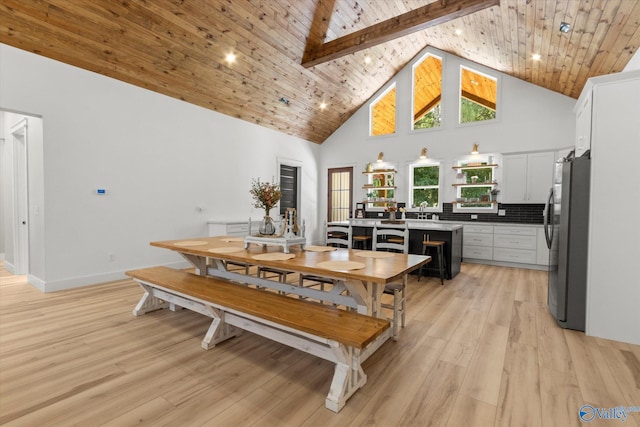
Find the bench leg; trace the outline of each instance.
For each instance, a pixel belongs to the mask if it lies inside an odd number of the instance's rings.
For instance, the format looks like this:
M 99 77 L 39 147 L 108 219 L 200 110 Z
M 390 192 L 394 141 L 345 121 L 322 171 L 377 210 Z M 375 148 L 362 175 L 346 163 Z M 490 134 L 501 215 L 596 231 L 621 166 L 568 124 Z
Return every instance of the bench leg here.
M 208 309 L 213 320 L 201 343 L 201 347 L 206 350 L 213 348 L 217 344 L 228 339 L 238 336 L 242 333 L 242 330 L 224 322 L 224 313 L 220 310 L 207 306 Z
M 339 412 L 346 402 L 348 398 L 366 383 L 367 378 L 360 364 L 359 350 L 334 342 L 329 342 L 330 346 L 337 360 L 333 378 L 329 392 L 325 402 L 325 407 L 335 412 Z
M 153 288 L 150 287 L 142 283 L 138 282 L 145 292 L 136 306 L 133 311 L 133 316 L 140 316 L 145 314 L 145 313 L 165 308 L 166 308 L 170 305 L 168 303 L 158 298 L 153 295 Z

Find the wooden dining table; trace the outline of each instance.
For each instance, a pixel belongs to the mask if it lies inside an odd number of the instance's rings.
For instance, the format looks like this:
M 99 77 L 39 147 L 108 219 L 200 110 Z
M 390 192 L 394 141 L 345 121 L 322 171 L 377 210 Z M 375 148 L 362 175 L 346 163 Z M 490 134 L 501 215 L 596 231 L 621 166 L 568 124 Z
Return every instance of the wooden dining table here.
M 222 236 L 151 242 L 151 246 L 172 250 L 183 256 L 196 270 L 198 274 L 223 278 L 233 281 L 271 289 L 286 294 L 291 294 L 353 308 L 360 313 L 383 318 L 380 308 L 382 293 L 386 284 L 401 281 L 404 276 L 430 262 L 431 257 L 427 256 L 386 252 L 376 252 L 319 246 L 293 247 L 286 255 L 281 247 L 253 244 L 245 249 L 243 237 Z M 333 279 L 336 285 L 326 290 L 315 289 L 244 274 L 227 269 L 228 263 L 246 264 L 284 271 Z

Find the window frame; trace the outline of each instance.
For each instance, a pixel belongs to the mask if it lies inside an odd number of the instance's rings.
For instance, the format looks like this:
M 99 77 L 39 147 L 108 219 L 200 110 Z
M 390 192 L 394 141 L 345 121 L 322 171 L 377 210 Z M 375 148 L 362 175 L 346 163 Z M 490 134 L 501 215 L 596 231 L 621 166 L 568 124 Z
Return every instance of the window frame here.
M 396 81 L 394 81 L 379 95 L 375 99 L 369 103 L 369 126 L 368 133 L 370 138 L 376 138 L 393 136 L 398 134 L 398 119 L 397 115 L 398 111 L 397 104 L 398 106 L 398 97 Z M 377 135 L 373 134 L 374 125 L 373 121 L 374 117 L 373 116 L 374 106 L 384 98 L 391 90 L 396 90 L 396 98 L 394 106 L 394 132 Z
M 411 132 L 426 132 L 440 130 L 444 129 L 446 120 L 445 107 L 446 103 L 444 93 L 445 81 L 446 79 L 445 74 L 446 67 L 445 58 L 432 52 L 427 52 L 419 58 L 412 66 L 411 81 L 411 110 L 409 128 Z M 441 64 L 440 87 L 440 101 L 439 103 L 441 111 L 440 121 L 440 125 L 436 127 L 415 129 L 414 115 L 413 112 L 415 108 L 415 92 L 416 88 L 415 83 L 415 70 L 426 60 L 428 56 L 430 56 L 439 60 Z
M 414 169 L 422 167 L 429 167 L 438 166 L 439 170 L 438 177 L 438 183 L 437 187 L 438 191 L 438 205 L 435 207 L 428 207 L 422 210 L 424 212 L 441 213 L 443 210 L 443 197 L 444 193 L 443 189 L 444 165 L 442 161 L 434 159 L 427 159 L 414 162 L 409 164 L 408 182 L 408 203 L 407 210 L 413 212 L 420 212 L 420 207 L 418 206 L 414 207 L 414 203 L 413 196 L 415 188 L 436 188 L 436 186 L 414 186 Z
M 481 71 L 472 65 L 459 64 L 457 97 L 457 106 L 458 114 L 456 127 L 462 127 L 487 124 L 495 124 L 500 120 L 501 114 L 500 115 L 501 108 L 499 107 L 501 104 L 500 98 L 501 90 L 501 75 L 494 75 L 490 73 Z M 496 82 L 496 101 L 495 118 L 488 120 L 475 121 L 462 123 L 462 118 L 462 79 L 463 69 L 466 69 L 472 72 L 493 80 Z
M 498 205 L 497 201 L 488 207 L 472 206 L 468 207 L 464 207 L 460 204 L 456 202 L 458 198 L 461 198 L 462 190 L 465 188 L 478 188 L 485 187 L 493 189 L 497 188 L 499 185 L 488 185 L 484 183 L 478 183 L 477 185 L 455 186 L 455 200 L 453 204 L 453 213 L 498 213 Z M 460 171 L 478 169 L 491 168 L 491 182 L 497 182 L 497 173 L 496 169 L 498 166 L 489 166 L 488 157 L 459 160 L 454 164 L 457 166 L 462 166 L 466 163 L 481 163 L 485 161 L 486 165 L 471 166 L 467 169 L 459 169 Z M 457 182 L 457 178 L 454 177 L 454 182 Z

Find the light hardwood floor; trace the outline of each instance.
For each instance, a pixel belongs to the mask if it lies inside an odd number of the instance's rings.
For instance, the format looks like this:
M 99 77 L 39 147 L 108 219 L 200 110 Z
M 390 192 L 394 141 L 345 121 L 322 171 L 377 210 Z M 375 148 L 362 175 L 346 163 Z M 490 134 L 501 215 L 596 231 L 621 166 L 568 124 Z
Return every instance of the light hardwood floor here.
M 32 426 L 108 426 L 149 425 L 188 426 L 450 426 L 579 426 L 578 409 L 586 403 L 599 408 L 640 405 L 640 346 L 599 339 L 557 328 L 546 306 L 546 272 L 467 264 L 463 264 L 462 273 L 441 287 L 437 279 L 409 280 L 407 325 L 397 342 L 388 341 L 363 365 L 369 382 L 350 399 L 338 415 L 324 408 L 324 401 L 333 371 L 333 364 L 247 332 L 206 352 L 199 345 L 210 321 L 191 311 L 158 311 L 135 319 L 130 313 L 143 292 L 134 282 L 127 280 L 45 295 L 26 283 L 25 276 L 11 276 L 0 266 L 0 424 Z M 640 413 L 631 414 L 624 424 L 617 420 L 593 420 L 588 426 L 640 426 Z

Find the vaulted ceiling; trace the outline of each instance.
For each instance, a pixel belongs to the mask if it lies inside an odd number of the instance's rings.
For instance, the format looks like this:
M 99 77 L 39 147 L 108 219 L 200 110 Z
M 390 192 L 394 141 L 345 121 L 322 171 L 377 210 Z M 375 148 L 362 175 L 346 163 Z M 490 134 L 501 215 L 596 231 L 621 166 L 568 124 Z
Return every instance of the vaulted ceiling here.
M 640 45 L 640 0 L 501 0 L 498 5 L 486 7 L 497 0 L 72 0 L 3 0 L 0 4 L 0 42 L 108 76 L 320 144 L 421 50 L 428 45 L 576 99 L 588 78 L 621 71 Z M 484 7 L 460 17 L 435 20 L 429 11 L 425 28 L 384 42 L 403 20 L 388 20 L 435 3 L 432 8 L 455 8 L 462 16 L 466 8 L 478 3 Z M 353 54 L 326 56 L 330 60 L 313 65 L 301 64 L 317 58 L 326 46 L 334 54 L 340 39 L 375 25 L 378 38 L 367 44 L 367 36 L 351 38 Z M 572 25 L 567 34 L 558 30 L 563 21 Z M 230 52 L 237 56 L 233 64 L 224 60 Z M 533 53 L 540 54 L 540 61 L 532 60 Z

